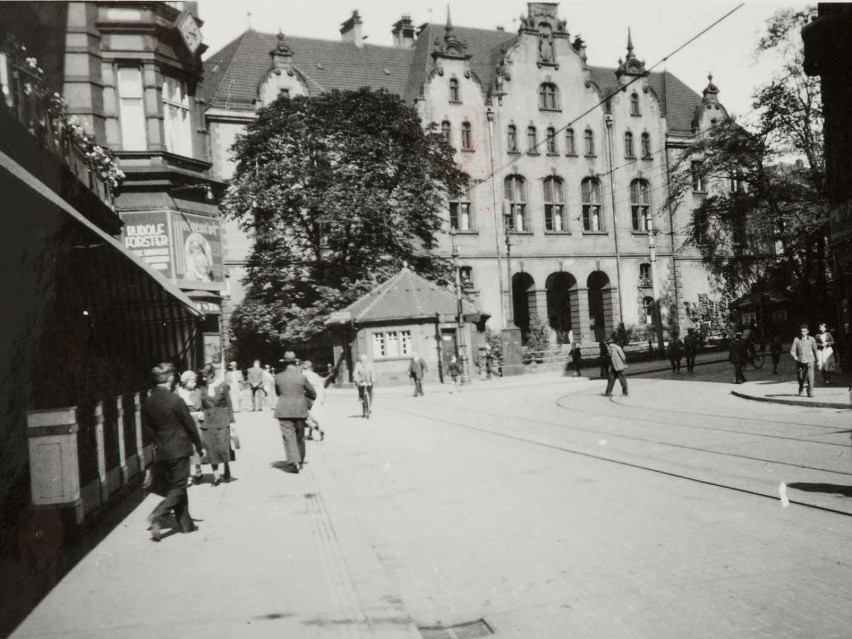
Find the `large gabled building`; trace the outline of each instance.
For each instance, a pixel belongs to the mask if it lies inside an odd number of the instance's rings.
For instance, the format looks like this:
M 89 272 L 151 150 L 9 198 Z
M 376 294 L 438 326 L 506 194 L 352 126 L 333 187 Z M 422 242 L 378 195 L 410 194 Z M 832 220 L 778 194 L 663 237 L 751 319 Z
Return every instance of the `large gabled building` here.
M 548 319 L 554 344 L 572 336 L 586 344 L 600 339 L 622 322 L 644 338 L 651 330 L 661 336 L 688 323 L 684 303 L 717 293 L 696 251 L 683 245 L 690 212 L 706 194 L 704 185 L 697 181 L 692 201 L 673 211 L 664 207 L 672 162 L 693 137 L 727 116 L 712 80 L 700 97 L 671 73 L 648 72 L 635 53 L 632 39 L 628 33 L 626 57 L 613 67 L 591 66 L 583 39 L 571 36 L 554 3 L 531 2 L 517 33 L 445 25 L 424 24 L 417 29 L 406 15 L 392 26 L 394 47 L 366 45 L 361 34 L 361 19 L 356 11 L 341 27 L 341 41 L 334 42 L 249 30 L 205 61 L 205 101 L 214 178 L 228 180 L 234 169 L 229 151 L 235 136 L 254 118 L 255 110 L 281 96 L 314 95 L 333 89 L 384 88 L 416 107 L 425 125 L 435 123 L 455 146 L 457 162 L 471 175 L 473 186 L 461 200 L 447 203 L 445 228 L 455 230 L 462 280 L 492 327 L 516 326 L 526 333 L 534 316 Z M 225 223 L 225 270 L 231 308 L 243 297 L 240 280 L 252 240 L 232 224 Z M 452 251 L 448 233 L 436 249 L 446 256 Z

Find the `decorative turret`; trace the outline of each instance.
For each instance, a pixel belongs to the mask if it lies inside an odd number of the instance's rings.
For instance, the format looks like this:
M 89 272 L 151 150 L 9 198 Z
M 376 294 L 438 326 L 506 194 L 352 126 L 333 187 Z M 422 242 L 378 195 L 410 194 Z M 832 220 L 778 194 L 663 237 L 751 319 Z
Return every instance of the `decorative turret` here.
M 619 59 L 619 65 L 616 71 L 616 76 L 620 78 L 623 76 L 643 76 L 647 74 L 644 61 L 639 60 L 634 53 L 634 46 L 632 40 L 632 36 L 630 28 L 628 26 L 627 53 L 625 60 Z
M 706 104 L 719 104 L 718 96 L 719 90 L 717 86 L 713 82 L 713 77 L 712 73 L 708 73 L 708 85 L 703 91 L 703 97 L 702 102 Z
M 272 59 L 273 68 L 276 74 L 280 75 L 282 71 L 287 71 L 289 75 L 293 75 L 292 68 L 292 64 L 293 50 L 286 44 L 284 34 L 279 30 L 277 37 L 277 44 L 275 48 L 269 52 Z
M 436 38 L 434 42 L 435 48 L 432 54 L 433 59 L 440 57 L 462 59 L 468 59 L 472 56 L 467 53 L 467 43 L 459 39 L 456 35 L 451 20 L 449 5 L 447 11 L 447 20 L 445 28 L 445 33 L 443 38 Z

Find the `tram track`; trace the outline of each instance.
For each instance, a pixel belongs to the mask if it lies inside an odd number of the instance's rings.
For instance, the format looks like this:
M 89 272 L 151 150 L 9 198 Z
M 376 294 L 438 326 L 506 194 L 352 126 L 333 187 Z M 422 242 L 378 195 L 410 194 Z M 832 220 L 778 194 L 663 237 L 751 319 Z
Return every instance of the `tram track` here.
M 461 421 L 429 414 L 429 420 L 526 444 L 628 467 L 718 488 L 778 501 L 780 496 L 776 493 L 751 489 L 671 471 L 645 464 L 623 460 L 582 450 L 566 445 L 540 441 L 536 439 L 493 430 L 468 424 Z M 844 477 L 852 476 L 849 472 L 831 470 L 777 460 L 753 457 L 698 447 L 693 447 L 595 429 L 573 427 L 533 418 L 516 416 L 462 407 L 453 407 L 469 412 L 491 417 L 513 418 L 520 419 L 540 425 L 591 433 L 613 438 L 632 440 L 641 442 L 746 460 L 832 474 Z M 815 510 L 851 517 L 852 513 L 837 509 L 796 499 L 788 499 L 789 503 Z M 422 418 L 427 417 L 420 413 L 389 405 L 390 409 L 403 414 Z M 613 417 L 624 420 L 629 418 L 585 411 L 600 417 Z M 558 407 L 565 408 L 558 403 L 580 391 L 562 396 L 554 402 Z M 661 425 L 672 425 L 664 422 L 657 423 Z M 822 444 L 805 440 L 811 443 Z

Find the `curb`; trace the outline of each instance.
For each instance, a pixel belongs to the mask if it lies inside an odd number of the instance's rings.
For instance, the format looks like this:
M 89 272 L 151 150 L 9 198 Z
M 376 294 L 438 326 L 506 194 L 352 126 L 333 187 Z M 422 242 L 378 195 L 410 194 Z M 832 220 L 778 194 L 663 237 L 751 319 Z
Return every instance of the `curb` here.
M 838 409 L 848 409 L 849 405 L 840 403 L 821 401 L 810 401 L 795 399 L 777 399 L 751 395 L 738 391 L 732 390 L 731 394 L 737 397 L 754 401 L 786 405 L 792 405 L 810 407 Z

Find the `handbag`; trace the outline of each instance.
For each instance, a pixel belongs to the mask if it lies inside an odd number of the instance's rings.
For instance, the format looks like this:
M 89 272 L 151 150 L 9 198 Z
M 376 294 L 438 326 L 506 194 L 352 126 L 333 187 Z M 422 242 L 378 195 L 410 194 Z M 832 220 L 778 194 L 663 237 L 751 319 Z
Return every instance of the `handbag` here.
M 231 434 L 230 438 L 231 442 L 231 447 L 234 449 L 239 450 L 241 446 L 240 445 L 240 441 L 239 436 L 235 434 Z
M 155 462 L 146 469 L 145 476 L 143 482 L 143 487 L 148 493 L 152 493 L 164 497 L 168 491 L 168 483 L 162 467 L 159 463 Z

